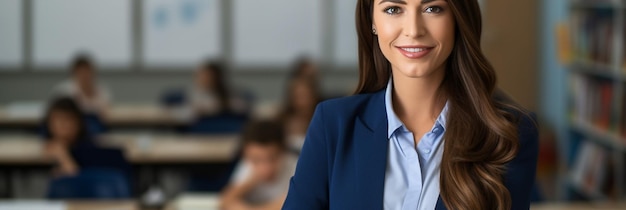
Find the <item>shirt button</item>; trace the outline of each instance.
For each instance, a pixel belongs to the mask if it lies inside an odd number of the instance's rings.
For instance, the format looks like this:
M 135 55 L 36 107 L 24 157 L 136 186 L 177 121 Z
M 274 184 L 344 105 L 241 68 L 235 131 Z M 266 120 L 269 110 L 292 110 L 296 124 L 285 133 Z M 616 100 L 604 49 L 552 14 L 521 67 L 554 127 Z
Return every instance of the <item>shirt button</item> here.
M 432 151 L 429 149 L 427 149 L 423 151 L 427 154 L 428 154 Z

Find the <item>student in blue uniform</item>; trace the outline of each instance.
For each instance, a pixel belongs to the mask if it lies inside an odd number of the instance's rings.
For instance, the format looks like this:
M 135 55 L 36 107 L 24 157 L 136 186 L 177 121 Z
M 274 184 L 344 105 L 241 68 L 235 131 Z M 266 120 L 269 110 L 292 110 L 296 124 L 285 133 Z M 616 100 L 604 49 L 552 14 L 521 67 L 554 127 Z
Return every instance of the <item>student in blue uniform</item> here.
M 72 98 L 66 97 L 61 97 L 52 101 L 48 109 L 44 122 L 46 143 L 44 153 L 55 160 L 56 166 L 53 173 L 57 176 L 70 176 L 78 173 L 79 168 L 75 161 L 71 155 L 71 150 L 89 147 L 93 146 L 92 138 L 86 126 L 82 111 Z
M 289 210 L 354 209 L 416 210 L 449 209 L 477 210 L 481 209 L 529 209 L 530 195 L 535 176 L 538 147 L 538 132 L 532 116 L 510 100 L 496 99 L 496 73 L 481 51 L 481 14 L 477 0 L 357 0 L 356 17 L 359 48 L 359 84 L 355 96 L 327 101 L 318 105 L 309 127 L 304 145 L 283 209 Z

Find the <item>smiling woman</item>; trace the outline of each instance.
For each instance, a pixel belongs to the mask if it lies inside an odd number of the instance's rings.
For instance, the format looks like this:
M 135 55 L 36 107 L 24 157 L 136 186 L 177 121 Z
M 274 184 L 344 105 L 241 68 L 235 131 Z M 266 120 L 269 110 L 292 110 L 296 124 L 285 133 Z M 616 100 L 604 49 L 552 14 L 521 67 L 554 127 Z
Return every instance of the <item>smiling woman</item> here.
M 355 96 L 326 101 L 318 105 L 309 129 L 296 171 L 283 209 L 386 209 L 391 210 L 440 209 L 529 209 L 531 187 L 534 181 L 538 136 L 533 117 L 512 101 L 494 97 L 496 78 L 494 70 L 480 49 L 481 25 L 480 9 L 477 0 L 358 0 L 356 18 L 359 48 L 359 83 Z

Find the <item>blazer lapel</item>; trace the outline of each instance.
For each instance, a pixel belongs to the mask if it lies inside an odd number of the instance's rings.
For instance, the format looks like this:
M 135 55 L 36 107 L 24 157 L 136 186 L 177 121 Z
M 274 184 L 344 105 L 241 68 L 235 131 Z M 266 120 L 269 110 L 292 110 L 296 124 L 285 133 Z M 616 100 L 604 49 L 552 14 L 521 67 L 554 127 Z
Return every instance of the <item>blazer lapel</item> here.
M 387 132 L 387 120 L 384 103 L 384 91 L 381 91 L 373 96 L 356 121 L 353 136 L 353 143 L 355 147 L 355 156 L 357 172 L 356 176 L 357 180 L 357 191 L 360 196 L 358 201 L 359 209 L 383 209 L 384 187 L 385 171 L 386 171 L 388 147 Z

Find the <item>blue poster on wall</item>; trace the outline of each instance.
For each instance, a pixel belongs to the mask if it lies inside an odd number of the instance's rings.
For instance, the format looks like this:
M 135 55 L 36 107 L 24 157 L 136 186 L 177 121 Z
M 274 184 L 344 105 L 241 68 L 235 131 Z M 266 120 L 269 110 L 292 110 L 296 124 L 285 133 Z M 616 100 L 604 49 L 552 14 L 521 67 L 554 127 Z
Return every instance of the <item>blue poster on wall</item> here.
M 209 58 L 220 57 L 222 52 L 221 39 L 221 23 L 220 0 L 148 0 L 144 2 L 144 16 L 143 20 L 144 30 L 144 61 L 147 66 L 159 66 L 159 67 L 171 65 L 178 66 L 193 66 L 203 59 Z

